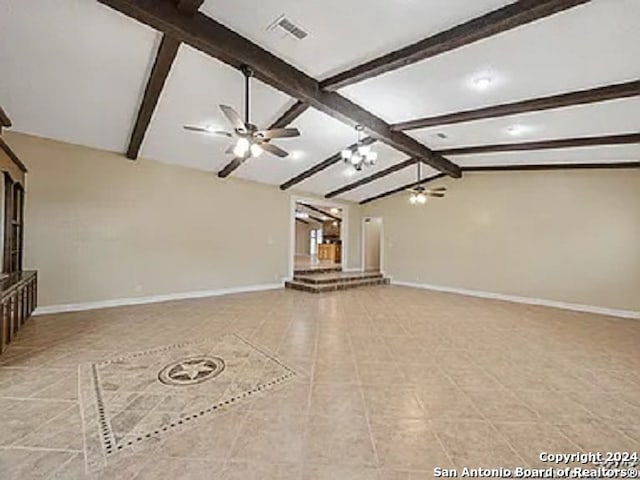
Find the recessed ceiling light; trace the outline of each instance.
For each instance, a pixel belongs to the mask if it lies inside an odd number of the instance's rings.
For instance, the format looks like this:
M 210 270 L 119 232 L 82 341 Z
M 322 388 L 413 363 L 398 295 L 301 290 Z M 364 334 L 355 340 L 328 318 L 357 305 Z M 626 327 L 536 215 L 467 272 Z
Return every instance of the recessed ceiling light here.
M 517 136 L 522 134 L 526 132 L 528 129 L 526 126 L 517 124 L 516 125 L 508 126 L 507 131 L 510 135 Z
M 484 91 L 491 87 L 493 83 L 493 78 L 488 75 L 480 75 L 482 76 L 475 77 L 472 81 L 474 88 L 479 91 Z
M 335 207 L 334 207 L 330 209 L 330 213 L 335 215 L 339 213 L 339 209 Z
M 290 155 L 293 160 L 298 160 L 304 157 L 304 152 L 300 150 L 293 150 Z

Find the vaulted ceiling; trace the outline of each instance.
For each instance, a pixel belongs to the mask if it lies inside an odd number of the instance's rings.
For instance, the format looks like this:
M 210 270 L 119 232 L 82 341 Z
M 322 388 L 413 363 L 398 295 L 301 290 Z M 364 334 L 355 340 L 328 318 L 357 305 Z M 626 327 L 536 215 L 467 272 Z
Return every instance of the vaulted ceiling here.
M 421 158 L 425 178 L 481 167 L 604 164 L 639 168 L 640 155 L 640 2 L 636 0 L 474 0 L 349 0 L 300 1 L 296 0 L 99 0 L 5 0 L 0 7 L 0 103 L 11 116 L 14 130 L 141 157 L 358 202 L 366 201 L 416 181 L 415 160 Z M 292 153 L 285 160 L 266 155 L 229 166 L 228 139 L 182 130 L 184 124 L 227 128 L 218 106 L 223 103 L 242 111 L 243 81 L 237 65 L 244 62 L 255 68 L 257 78 L 252 80 L 252 122 L 261 127 L 290 122 L 302 132 L 299 138 L 274 141 Z M 354 124 L 363 123 L 379 156 L 376 166 L 355 173 L 335 155 L 356 140 Z M 308 33 L 301 41 L 271 25 L 283 15 Z M 241 37 L 215 37 L 228 29 Z

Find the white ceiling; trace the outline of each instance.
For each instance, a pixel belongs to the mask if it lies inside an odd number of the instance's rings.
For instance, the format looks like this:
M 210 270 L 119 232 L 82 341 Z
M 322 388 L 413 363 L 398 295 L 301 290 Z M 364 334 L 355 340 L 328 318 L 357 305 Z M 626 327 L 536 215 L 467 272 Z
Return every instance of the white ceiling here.
M 588 147 L 520 152 L 508 152 L 450 156 L 451 160 L 462 166 L 485 165 L 506 165 L 539 164 L 578 163 L 588 163 L 637 162 L 640 157 L 640 145 L 619 145 Z
M 125 150 L 140 100 L 160 37 L 158 33 L 108 9 L 93 1 L 81 0 L 1 0 L 0 9 L 0 103 L 12 119 L 14 130 L 102 149 L 121 152 Z
M 417 180 L 417 167 L 414 166 L 406 168 L 343 194 L 338 198 L 359 202 L 366 199 L 387 191 L 409 184 Z M 421 171 L 421 178 L 427 178 L 440 173 L 422 164 Z
M 220 103 L 232 106 L 242 117 L 244 110 L 243 76 L 240 72 L 184 44 L 180 48 L 167 80 L 143 143 L 140 153 L 142 157 L 209 171 L 218 171 L 233 157 L 224 153 L 232 141 L 225 137 L 198 133 L 184 130 L 183 125 L 212 126 L 219 130 L 232 131 L 219 108 Z M 251 121 L 260 127 L 265 127 L 277 118 L 291 100 L 288 96 L 252 78 L 251 85 Z
M 640 97 L 631 98 L 578 106 L 548 111 L 534 112 L 516 115 L 409 131 L 408 134 L 436 149 L 478 145 L 484 145 L 595 136 L 640 132 Z M 441 139 L 436 135 L 443 132 L 449 138 Z M 513 133 L 509 130 L 515 126 Z
M 450 52 L 343 89 L 341 93 L 392 123 L 413 119 L 599 86 L 640 78 L 640 0 L 592 0 L 592 2 Z M 480 93 L 473 85 L 473 80 L 484 75 L 490 75 L 494 80 L 490 87 Z
M 10 115 L 17 131 L 124 153 L 160 38 L 158 33 L 92 0 L 5 0 L 0 3 L 0 103 Z M 640 78 L 640 0 L 594 0 L 588 4 L 344 89 L 342 93 L 391 123 Z M 508 0 L 349 0 L 302 1 L 296 0 L 206 0 L 201 10 L 318 79 L 419 40 L 512 2 Z M 217 104 L 224 103 L 242 111 L 242 77 L 239 72 L 183 44 L 170 73 L 141 149 L 141 157 L 215 172 L 232 159 L 223 153 L 230 140 L 182 130 L 183 124 L 226 126 Z M 432 148 L 441 148 L 636 132 L 640 131 L 640 98 L 636 98 L 411 131 L 407 133 Z M 311 108 L 292 123 L 302 132 L 302 137 L 275 141 L 294 155 L 282 160 L 267 154 L 244 163 L 232 176 L 279 185 L 354 142 L 355 130 Z M 573 162 L 639 161 L 640 149 L 637 145 L 450 157 L 462 165 L 488 165 Z M 296 190 L 322 195 L 407 159 L 406 155 L 378 142 L 373 147 L 379 154 L 377 165 L 348 178 L 341 162 L 294 186 Z M 265 128 L 293 103 L 291 97 L 253 80 L 252 121 Z M 359 201 L 414 181 L 415 169 L 410 167 L 341 195 L 340 199 Z M 271 21 L 283 13 L 310 33 L 308 38 L 299 42 L 265 30 Z M 483 92 L 473 87 L 473 78 L 489 74 L 493 82 Z M 518 136 L 506 132 L 513 124 L 524 127 Z M 449 135 L 445 141 L 433 136 L 440 131 Z M 424 177 L 437 173 L 424 167 Z
M 290 125 L 300 129 L 301 136 L 297 138 L 285 139 L 275 141 L 279 146 L 292 153 L 288 158 L 281 159 L 265 154 L 256 159 L 249 160 L 236 171 L 235 175 L 246 179 L 260 181 L 273 184 L 280 184 L 339 151 L 343 148 L 355 142 L 356 138 L 356 130 L 314 109 L 308 109 Z
M 315 175 L 297 185 L 295 188 L 301 190 L 320 195 L 323 195 L 338 188 L 389 167 L 406 159 L 406 155 L 384 144 L 377 142 L 371 145 L 371 149 L 379 155 L 375 165 L 370 167 L 364 167 L 361 171 L 357 172 L 354 168 L 341 161 L 328 168 L 321 174 Z
M 297 67 L 315 78 L 321 79 L 370 59 L 405 46 L 512 2 L 512 0 L 355 0 L 232 0 L 206 0 L 200 10 Z M 266 28 L 283 13 L 310 35 L 301 41 L 271 32 Z

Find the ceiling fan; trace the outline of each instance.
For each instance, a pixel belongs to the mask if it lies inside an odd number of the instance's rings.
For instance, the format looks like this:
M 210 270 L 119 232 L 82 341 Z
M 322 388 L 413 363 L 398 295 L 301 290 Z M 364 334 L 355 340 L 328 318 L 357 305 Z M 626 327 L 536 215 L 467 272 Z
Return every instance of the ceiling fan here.
M 231 145 L 225 152 L 244 160 L 250 157 L 257 157 L 265 151 L 281 158 L 288 157 L 288 152 L 269 142 L 274 139 L 296 137 L 300 135 L 298 128 L 277 128 L 266 130 L 259 130 L 254 124 L 250 123 L 250 79 L 253 75 L 253 71 L 247 65 L 242 65 L 240 69 L 245 78 L 245 120 L 243 121 L 238 113 L 232 107 L 225 105 L 220 105 L 221 110 L 233 129 L 233 133 L 204 127 L 187 125 L 183 126 L 185 130 L 224 136 L 230 138 L 237 138 L 235 145 Z
M 446 187 L 436 187 L 431 189 L 427 188 L 420 184 L 421 180 L 421 167 L 422 161 L 417 160 L 417 181 L 414 187 L 406 190 L 411 193 L 409 200 L 411 204 L 425 204 L 428 197 L 443 198 L 446 192 Z

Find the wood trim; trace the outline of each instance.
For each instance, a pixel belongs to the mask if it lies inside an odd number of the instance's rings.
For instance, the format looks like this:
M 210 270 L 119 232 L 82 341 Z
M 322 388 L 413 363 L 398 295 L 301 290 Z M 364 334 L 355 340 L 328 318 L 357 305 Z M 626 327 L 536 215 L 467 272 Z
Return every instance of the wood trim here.
M 10 119 L 2 107 L 0 105 L 0 127 L 11 127 L 12 123 Z
M 501 152 L 527 151 L 552 149 L 597 146 L 631 144 L 640 143 L 640 133 L 603 136 L 539 141 L 505 144 L 485 145 L 454 148 L 439 151 L 444 155 L 462 155 Z M 464 172 L 466 167 L 462 167 Z
M 322 215 L 333 220 L 340 221 L 341 223 L 342 219 L 341 218 L 314 206 L 304 202 L 296 202 L 300 205 L 306 208 Z
M 4 140 L 0 137 L 0 169 L 8 173 L 14 181 L 24 185 L 25 181 L 25 174 L 27 173 L 27 169 L 23 162 L 18 157 Z
M 290 107 L 276 120 L 267 129 L 284 128 L 294 121 L 310 107 L 303 102 L 297 101 Z M 218 177 L 225 178 L 242 165 L 248 158 L 241 158 L 235 157 L 218 172 Z
M 370 135 L 410 156 L 421 158 L 434 168 L 455 177 L 459 177 L 461 172 L 459 167 L 411 137 L 401 132 L 392 131 L 390 125 L 380 118 L 339 94 L 320 90 L 319 82 L 256 44 L 202 13 L 197 13 L 191 17 L 181 14 L 172 0 L 98 0 L 103 4 L 107 5 L 124 14 L 183 42 L 238 69 L 242 65 L 250 66 L 258 79 L 279 90 L 351 126 L 362 125 Z
M 359 202 L 361 205 L 377 200 L 381 199 L 386 197 L 406 190 L 421 185 L 425 184 L 443 177 L 446 175 L 441 173 L 440 173 L 429 177 L 428 177 L 418 182 L 413 182 L 382 193 L 366 199 Z
M 161 42 L 156 55 L 155 61 L 146 86 L 142 101 L 139 108 L 136 120 L 127 150 L 126 157 L 133 160 L 137 159 L 141 146 L 165 83 L 178 52 L 181 42 L 173 37 L 163 35 Z
M 410 158 L 371 175 L 361 179 L 330 192 L 325 195 L 325 198 L 332 198 L 354 189 L 401 170 L 416 164 L 416 159 Z
M 611 163 L 583 163 L 561 164 L 534 164 L 520 165 L 472 166 L 464 167 L 464 172 L 500 171 L 541 171 L 564 170 L 593 169 L 621 169 L 640 168 L 640 162 L 613 162 Z
M 461 123 L 484 119 L 501 117 L 536 111 L 540 111 L 600 102 L 617 99 L 640 96 L 640 79 L 629 82 L 610 85 L 589 89 L 509 103 L 475 109 L 402 122 L 392 125 L 392 129 L 398 131 L 411 130 L 437 126 Z
M 321 88 L 333 91 L 383 74 L 444 53 L 538 20 L 588 2 L 590 0 L 520 0 L 427 38 L 413 44 L 374 59 L 331 77 L 320 83 Z
M 341 152 L 337 152 L 337 153 L 313 166 L 296 176 L 283 183 L 280 187 L 281 190 L 286 190 L 318 173 L 331 166 L 341 161 L 342 161 Z M 367 145 L 372 144 L 377 140 L 371 137 L 364 138 L 361 143 Z M 353 150 L 357 149 L 358 144 L 353 144 L 346 148 Z
M 311 224 L 307 221 L 303 219 L 297 218 L 295 220 L 304 224 L 308 225 Z

